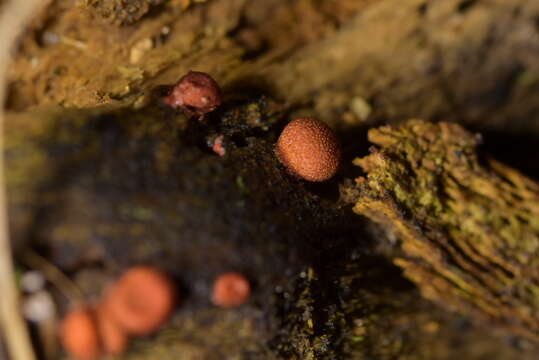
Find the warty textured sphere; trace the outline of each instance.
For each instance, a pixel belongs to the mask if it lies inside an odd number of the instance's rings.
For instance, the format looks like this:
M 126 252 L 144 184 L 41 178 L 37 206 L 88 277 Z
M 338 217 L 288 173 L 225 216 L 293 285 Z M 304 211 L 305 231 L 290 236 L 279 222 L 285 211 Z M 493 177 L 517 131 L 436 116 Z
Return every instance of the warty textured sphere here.
M 282 132 L 278 140 L 276 148 L 276 152 L 279 159 L 291 173 L 308 181 L 319 182 L 325 181 L 331 178 L 336 172 L 340 163 L 341 151 L 339 142 L 333 131 L 325 124 L 313 118 L 307 117 L 297 119 L 289 123 Z

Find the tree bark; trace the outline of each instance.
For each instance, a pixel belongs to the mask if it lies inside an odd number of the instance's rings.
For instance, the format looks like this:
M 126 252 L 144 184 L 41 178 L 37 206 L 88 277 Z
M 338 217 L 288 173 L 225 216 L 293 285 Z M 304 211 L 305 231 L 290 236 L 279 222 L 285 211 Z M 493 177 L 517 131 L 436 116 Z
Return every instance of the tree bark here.
M 403 254 L 393 261 L 404 270 L 405 275 L 417 284 L 424 296 L 443 304 L 450 309 L 469 312 L 534 340 L 539 340 L 538 277 L 537 267 L 539 242 L 539 185 L 517 171 L 490 158 L 481 161 L 476 149 L 481 142 L 481 136 L 468 132 L 458 125 L 451 123 L 435 124 L 417 120 L 411 120 L 398 127 L 388 126 L 369 130 L 369 140 L 377 146 L 371 150 L 372 154 L 354 161 L 368 174 L 355 180 L 357 184 L 350 194 L 355 203 L 354 211 L 394 230 L 401 240 Z

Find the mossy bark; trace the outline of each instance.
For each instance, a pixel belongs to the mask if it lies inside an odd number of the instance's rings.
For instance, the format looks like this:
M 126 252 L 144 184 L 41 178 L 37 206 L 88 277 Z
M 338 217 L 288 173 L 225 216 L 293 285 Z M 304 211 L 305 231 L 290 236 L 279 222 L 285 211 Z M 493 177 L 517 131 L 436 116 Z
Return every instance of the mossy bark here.
M 416 283 L 425 297 L 435 300 L 454 310 L 469 312 L 536 341 L 539 339 L 539 307 L 537 268 L 539 240 L 539 185 L 513 169 L 490 158 L 480 159 L 477 150 L 482 136 L 468 132 L 458 125 L 451 123 L 435 124 L 417 120 L 411 120 L 395 128 L 388 126 L 369 130 L 369 140 L 377 146 L 371 149 L 372 154 L 354 161 L 368 174 L 356 180 L 357 185 L 349 194 L 355 203 L 354 211 L 394 230 L 402 241 L 403 255 L 395 259 L 395 263 L 403 268 L 405 275 Z

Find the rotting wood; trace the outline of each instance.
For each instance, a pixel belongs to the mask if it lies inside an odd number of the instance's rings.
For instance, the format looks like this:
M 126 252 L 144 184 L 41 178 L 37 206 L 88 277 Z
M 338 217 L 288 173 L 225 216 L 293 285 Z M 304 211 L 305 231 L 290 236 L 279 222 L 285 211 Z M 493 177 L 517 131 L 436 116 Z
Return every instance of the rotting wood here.
M 476 151 L 482 140 L 480 136 L 469 132 L 456 123 L 442 123 L 436 124 L 418 120 L 411 120 L 398 127 L 385 126 L 369 131 L 369 140 L 378 147 L 371 149 L 371 154 L 355 161 L 368 175 L 357 178 L 355 187 L 343 189 L 344 196 L 355 203 L 354 211 L 394 230 L 401 240 L 402 256 L 397 256 L 393 262 L 404 269 L 406 276 L 417 284 L 424 296 L 445 305 L 450 309 L 462 311 L 493 322 L 519 335 L 539 341 L 539 274 L 537 270 L 539 243 L 539 185 L 515 170 L 490 158 L 482 159 Z

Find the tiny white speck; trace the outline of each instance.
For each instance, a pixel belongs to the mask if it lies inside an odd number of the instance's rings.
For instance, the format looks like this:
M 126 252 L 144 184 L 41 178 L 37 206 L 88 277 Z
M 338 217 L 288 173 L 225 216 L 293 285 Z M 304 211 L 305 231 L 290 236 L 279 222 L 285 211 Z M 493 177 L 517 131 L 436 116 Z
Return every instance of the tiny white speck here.
M 43 322 L 53 317 L 55 313 L 55 307 L 52 298 L 48 292 L 45 291 L 41 291 L 37 293 L 28 297 L 24 300 L 22 308 L 24 316 L 30 321 L 38 323 Z
M 45 279 L 42 273 L 38 271 L 29 271 L 24 273 L 21 279 L 21 286 L 24 291 L 29 292 L 36 292 L 43 289 L 45 283 Z

